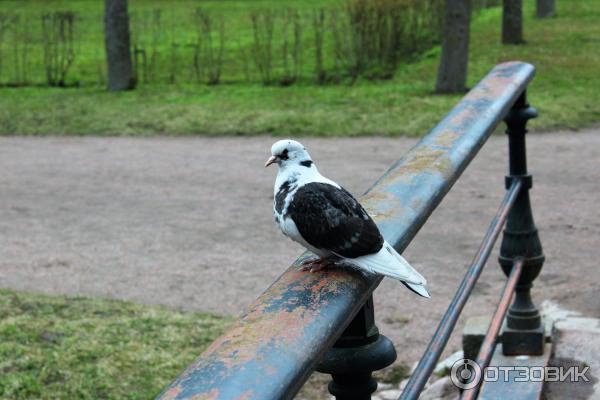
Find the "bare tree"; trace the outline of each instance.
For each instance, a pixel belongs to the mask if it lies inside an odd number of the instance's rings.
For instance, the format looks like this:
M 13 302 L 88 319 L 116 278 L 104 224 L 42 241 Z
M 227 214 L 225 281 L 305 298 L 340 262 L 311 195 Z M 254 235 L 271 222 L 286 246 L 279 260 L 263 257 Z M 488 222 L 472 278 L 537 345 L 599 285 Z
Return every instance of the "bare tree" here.
M 523 32 L 522 0 L 503 0 L 502 38 L 502 44 L 520 44 L 524 43 Z
M 446 0 L 445 9 L 445 17 L 441 58 L 437 78 L 435 91 L 438 93 L 460 93 L 466 91 L 466 83 L 468 64 L 468 58 L 469 38 L 471 11 L 471 0 Z
M 104 20 L 105 30 L 105 42 L 108 66 L 108 90 L 115 91 L 133 89 L 135 86 L 131 56 L 129 22 L 127 0 L 105 0 L 105 16 Z
M 536 0 L 536 17 L 541 18 L 546 18 L 555 16 L 555 0 Z

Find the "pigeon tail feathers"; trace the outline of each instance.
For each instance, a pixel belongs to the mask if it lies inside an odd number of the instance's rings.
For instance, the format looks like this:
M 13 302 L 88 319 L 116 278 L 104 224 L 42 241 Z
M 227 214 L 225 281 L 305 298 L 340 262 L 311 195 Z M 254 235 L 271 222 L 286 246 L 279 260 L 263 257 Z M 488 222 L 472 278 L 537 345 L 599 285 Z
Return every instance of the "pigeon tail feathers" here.
M 344 258 L 345 261 L 361 269 L 369 272 L 387 276 L 399 280 L 407 286 L 412 291 L 424 297 L 430 298 L 430 296 L 425 286 L 427 282 L 425 278 L 418 272 L 399 254 L 395 250 L 386 240 L 378 253 L 353 258 Z
M 430 298 L 431 297 L 427 289 L 424 285 L 417 285 L 408 283 L 401 281 L 408 289 L 417 294 L 421 296 L 426 298 Z

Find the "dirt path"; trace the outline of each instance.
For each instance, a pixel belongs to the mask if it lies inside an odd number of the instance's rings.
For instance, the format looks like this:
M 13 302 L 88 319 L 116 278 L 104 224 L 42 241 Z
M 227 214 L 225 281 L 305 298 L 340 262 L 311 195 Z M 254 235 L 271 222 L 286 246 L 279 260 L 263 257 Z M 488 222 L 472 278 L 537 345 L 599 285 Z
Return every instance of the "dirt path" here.
M 272 187 L 275 170 L 261 167 L 274 138 L 13 138 L 0 138 L 0 286 L 49 293 L 65 293 L 117 298 L 220 313 L 236 314 L 261 293 L 300 252 L 299 246 L 284 238 L 273 223 L 271 212 Z M 600 258 L 600 131 L 573 133 L 536 134 L 529 137 L 530 168 L 534 175 L 533 206 L 547 261 L 533 291 L 538 304 L 546 297 L 591 316 L 600 317 L 600 274 L 597 263 Z M 476 249 L 503 194 L 503 177 L 507 166 L 506 137 L 494 135 L 404 255 L 428 278 L 433 300 L 420 300 L 391 279 L 385 281 L 376 293 L 376 311 L 381 331 L 395 340 L 400 359 L 409 363 L 419 358 Z M 416 142 L 411 139 L 362 138 L 358 139 L 303 139 L 323 173 L 344 185 L 353 193 L 360 193 Z M 463 315 L 491 313 L 504 281 L 494 255 Z M 449 351 L 460 347 L 460 327 L 452 339 Z

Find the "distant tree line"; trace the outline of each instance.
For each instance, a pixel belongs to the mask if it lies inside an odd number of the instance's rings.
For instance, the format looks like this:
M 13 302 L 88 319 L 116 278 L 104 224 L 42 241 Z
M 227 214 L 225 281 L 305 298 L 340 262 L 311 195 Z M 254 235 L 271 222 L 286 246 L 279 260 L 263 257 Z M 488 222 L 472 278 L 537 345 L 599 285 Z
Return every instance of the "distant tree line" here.
M 253 37 L 249 51 L 240 53 L 245 74 L 249 71 L 248 63 L 253 63 L 263 85 L 277 84 L 286 86 L 294 83 L 300 78 L 303 60 L 304 34 L 310 24 L 314 35 L 314 53 L 316 82 L 322 84 L 348 79 L 353 82 L 360 77 L 371 79 L 392 79 L 400 61 L 430 48 L 438 42 L 441 35 L 443 0 L 347 0 L 342 10 L 316 10 L 308 18 L 292 8 L 278 12 L 271 10 L 252 11 L 250 15 Z M 136 79 L 134 71 L 142 73 L 145 80 L 151 79 L 147 48 L 138 43 L 134 43 L 134 60 L 122 45 L 130 42 L 127 20 L 127 0 L 106 0 L 106 41 L 109 69 L 108 89 L 112 90 L 131 89 Z M 193 45 L 193 68 L 195 79 L 211 84 L 219 84 L 224 60 L 225 24 L 223 18 L 216 18 L 199 8 L 195 14 L 198 40 Z M 326 33 L 331 37 L 334 67 L 328 71 L 324 66 L 323 57 Z M 170 82 L 174 82 L 179 68 L 176 44 L 171 44 L 171 67 Z M 153 17 L 155 25 L 161 19 L 156 12 Z M 275 59 L 280 66 L 275 74 Z M 151 50 L 153 56 L 157 53 L 155 48 Z M 120 45 L 124 51 L 116 52 Z
M 129 12 L 127 0 L 104 0 L 104 50 L 89 45 L 88 35 L 95 25 L 90 24 L 89 16 L 79 16 L 67 10 L 40 14 L 40 29 L 31 24 L 31 17 L 9 12 L 0 12 L 0 83 L 6 85 L 26 85 L 38 82 L 41 75 L 49 86 L 79 85 L 81 79 L 90 84 L 90 75 L 96 69 L 96 82 L 106 85 L 109 90 L 128 90 L 140 83 L 177 82 L 197 82 L 212 85 L 221 83 L 224 79 L 230 82 L 243 81 L 285 86 L 308 80 L 321 84 L 352 83 L 358 79 L 381 80 L 393 78 L 399 64 L 415 60 L 437 44 L 443 44 L 435 90 L 442 93 L 457 93 L 465 90 L 467 76 L 469 29 L 472 10 L 503 4 L 502 41 L 507 44 L 523 43 L 522 0 L 346 0 L 342 7 L 304 11 L 292 8 L 255 10 L 235 17 L 245 19 L 248 28 L 244 37 L 236 37 L 224 16 L 200 8 L 191 11 L 185 20 L 168 19 L 168 13 L 159 9 L 143 12 Z M 537 0 L 537 17 L 554 16 L 554 0 Z M 77 60 L 86 64 L 83 74 Z M 89 57 L 90 50 L 97 52 L 97 56 Z M 81 52 L 87 53 L 82 62 Z M 86 23 L 78 22 L 87 17 Z
M 471 11 L 474 2 L 481 3 L 481 0 L 447 0 L 443 3 L 428 2 L 428 8 L 409 24 L 404 16 L 407 15 L 406 3 L 393 0 L 347 0 L 346 7 L 348 28 L 340 36 L 336 21 L 345 21 L 336 15 L 332 17 L 336 58 L 345 68 L 349 76 L 355 79 L 365 74 L 372 78 L 392 78 L 397 67 L 399 57 L 409 41 L 412 45 L 411 52 L 416 52 L 423 43 L 416 40 L 406 40 L 418 35 L 416 22 L 419 18 L 430 17 L 426 29 L 434 31 L 433 35 L 426 39 L 436 38 L 439 26 L 437 17 L 443 7 L 444 12 L 442 52 L 435 89 L 439 93 L 459 93 L 466 90 Z M 271 83 L 273 23 L 274 19 L 272 13 L 252 15 L 255 41 L 254 56 L 264 84 Z M 503 0 L 502 37 L 502 44 L 523 44 L 523 0 Z M 324 14 L 322 10 L 314 19 L 317 74 L 318 82 L 326 81 L 326 73 L 322 69 L 322 57 Z M 536 16 L 542 18 L 555 16 L 555 0 L 536 0 Z M 298 44 L 301 30 L 296 13 L 294 19 L 283 22 L 287 25 L 292 22 L 295 35 L 294 50 L 292 57 L 297 75 L 299 59 Z M 294 81 L 298 77 L 288 75 L 288 49 L 287 34 L 284 34 L 284 48 L 285 74 L 282 83 L 286 84 Z M 107 8 L 109 3 L 120 2 L 126 6 L 128 0 L 106 0 Z M 210 82 L 217 83 L 219 74 L 215 74 Z M 410 6 L 414 9 L 419 2 L 413 2 Z
M 227 18 L 217 11 L 193 7 L 188 13 L 175 15 L 173 9 L 129 10 L 126 0 L 104 0 L 103 36 L 99 35 L 99 22 L 93 14 L 77 15 L 67 10 L 43 14 L 43 32 L 38 27 L 35 14 L 0 13 L 0 33 L 6 28 L 7 35 L 0 35 L 0 58 L 6 65 L 0 68 L 0 84 L 28 85 L 41 83 L 41 70 L 48 69 L 46 83 L 51 86 L 89 85 L 99 83 L 113 90 L 127 90 L 144 83 L 182 83 L 197 82 L 212 85 L 227 82 L 260 82 L 266 85 L 288 86 L 301 81 L 322 84 L 352 83 L 361 78 L 373 80 L 392 79 L 400 62 L 411 62 L 440 42 L 443 17 L 443 0 L 346 0 L 343 5 L 328 8 L 304 9 L 277 7 L 270 9 L 251 9 L 244 13 L 236 13 Z M 52 57 L 39 57 L 41 37 L 46 46 L 44 51 L 53 53 Z M 28 60 L 23 72 L 21 66 L 23 58 Z M 101 36 L 104 43 L 96 42 Z

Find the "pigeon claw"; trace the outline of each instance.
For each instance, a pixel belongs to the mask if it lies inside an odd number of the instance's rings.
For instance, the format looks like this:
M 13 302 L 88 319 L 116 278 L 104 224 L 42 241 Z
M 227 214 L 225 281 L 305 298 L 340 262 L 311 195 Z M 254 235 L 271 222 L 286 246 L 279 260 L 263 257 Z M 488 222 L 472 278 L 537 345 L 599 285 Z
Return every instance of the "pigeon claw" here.
M 302 263 L 300 269 L 302 271 L 311 271 L 313 267 L 312 264 L 315 261 L 313 260 L 312 260 L 308 263 Z
M 320 263 L 316 265 L 314 265 L 310 268 L 310 272 L 313 273 L 317 272 L 325 268 L 329 264 L 324 263 Z
M 318 258 L 309 258 L 302 261 L 300 265 L 301 265 L 302 269 L 310 269 L 306 267 L 321 259 Z
M 300 270 L 303 271 L 308 271 L 312 273 L 317 272 L 325 268 L 329 265 L 330 265 L 330 261 L 325 259 L 319 258 L 315 259 L 312 259 L 306 260 L 301 263 L 301 267 Z

